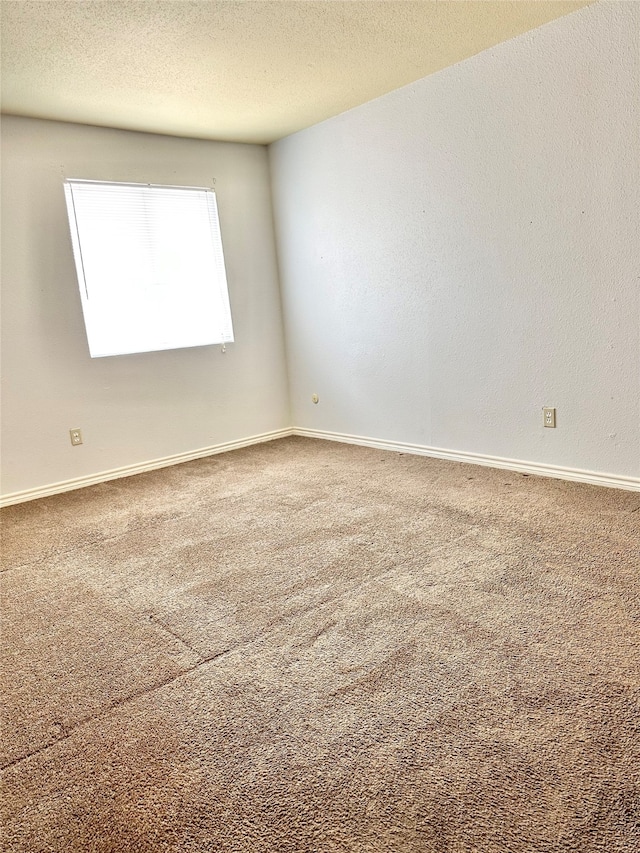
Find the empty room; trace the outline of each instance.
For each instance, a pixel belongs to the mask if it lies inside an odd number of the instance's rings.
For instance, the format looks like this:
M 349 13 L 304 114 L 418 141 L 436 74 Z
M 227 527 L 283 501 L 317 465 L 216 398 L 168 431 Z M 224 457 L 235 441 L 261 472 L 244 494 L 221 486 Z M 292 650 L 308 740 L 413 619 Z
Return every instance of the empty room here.
M 2 0 L 2 467 L 1 742 L 0 849 L 20 853 L 640 853 L 640 3 L 609 0 Z

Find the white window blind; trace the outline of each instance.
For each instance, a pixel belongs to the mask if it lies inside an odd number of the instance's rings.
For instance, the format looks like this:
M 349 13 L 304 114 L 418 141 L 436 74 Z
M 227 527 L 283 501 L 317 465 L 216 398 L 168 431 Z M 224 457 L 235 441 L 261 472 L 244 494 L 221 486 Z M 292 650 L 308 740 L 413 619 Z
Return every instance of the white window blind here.
M 90 353 L 94 357 L 233 342 L 233 331 L 215 193 L 211 189 L 116 183 L 68 179 L 64 184 L 71 235 Z

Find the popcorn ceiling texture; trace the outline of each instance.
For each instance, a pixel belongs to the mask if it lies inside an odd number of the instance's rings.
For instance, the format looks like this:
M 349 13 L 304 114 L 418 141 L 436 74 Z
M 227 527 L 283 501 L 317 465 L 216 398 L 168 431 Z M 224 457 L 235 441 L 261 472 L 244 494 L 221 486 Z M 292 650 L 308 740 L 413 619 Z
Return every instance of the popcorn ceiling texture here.
M 586 5 L 582 2 L 369 2 L 133 2 L 118 0 L 91 2 L 2 2 L 3 111 L 19 115 L 210 139 L 267 143 L 459 61 L 497 43 Z
M 328 442 L 289 438 L 4 510 L 3 742 L 2 849 L 16 853 L 145 853 L 149 851 L 407 853 L 636 853 L 640 848 L 640 495 Z

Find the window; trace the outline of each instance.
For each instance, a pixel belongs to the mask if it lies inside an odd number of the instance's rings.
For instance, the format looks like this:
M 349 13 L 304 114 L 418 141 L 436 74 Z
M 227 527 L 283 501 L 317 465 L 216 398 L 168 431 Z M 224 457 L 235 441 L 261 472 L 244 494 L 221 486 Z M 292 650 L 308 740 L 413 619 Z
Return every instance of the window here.
M 74 255 L 90 353 L 94 357 L 233 342 L 233 332 L 215 193 L 211 189 L 102 182 L 70 179 L 64 185 Z

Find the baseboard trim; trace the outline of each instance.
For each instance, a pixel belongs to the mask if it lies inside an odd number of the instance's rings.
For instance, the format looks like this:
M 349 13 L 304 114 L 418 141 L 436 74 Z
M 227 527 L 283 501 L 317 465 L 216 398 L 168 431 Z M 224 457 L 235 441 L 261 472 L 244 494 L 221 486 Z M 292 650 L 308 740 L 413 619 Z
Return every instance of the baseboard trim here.
M 0 497 L 0 508 L 90 486 L 116 479 L 130 476 L 233 450 L 290 436 L 294 433 L 291 428 L 287 428 L 206 447 L 195 450 L 130 465 L 90 475 L 18 492 L 11 493 Z
M 640 491 L 640 478 L 636 478 L 512 459 L 427 446 L 317 430 L 294 427 L 291 434 L 299 436 L 359 445 L 384 450 L 388 450 L 502 469 L 546 477 L 632 491 Z
M 233 450 L 294 435 L 412 454 L 496 468 L 564 480 L 640 492 L 640 478 L 622 476 L 466 452 L 333 432 L 293 427 L 261 434 L 127 466 L 73 479 L 0 496 L 0 508 L 90 486 Z

